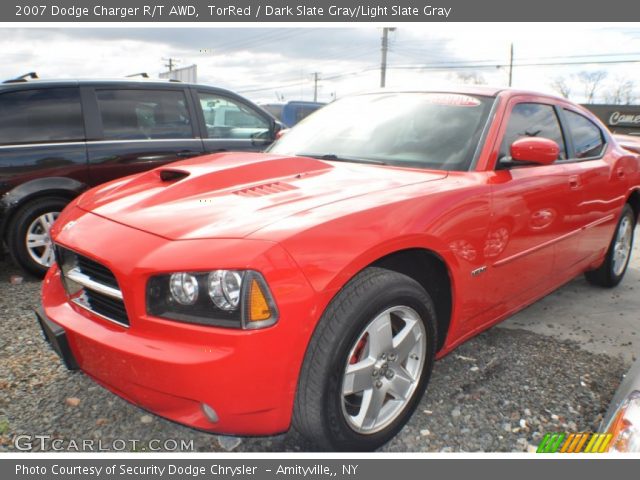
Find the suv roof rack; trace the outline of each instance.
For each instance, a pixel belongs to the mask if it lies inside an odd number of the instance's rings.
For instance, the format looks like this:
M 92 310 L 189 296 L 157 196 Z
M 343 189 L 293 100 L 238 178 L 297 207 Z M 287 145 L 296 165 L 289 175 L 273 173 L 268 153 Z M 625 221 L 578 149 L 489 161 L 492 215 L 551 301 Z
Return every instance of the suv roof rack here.
M 126 78 L 136 77 L 139 76 L 143 78 L 149 78 L 149 76 L 147 72 L 138 72 L 140 73 L 129 74 L 131 75 L 126 75 Z
M 1 83 L 13 83 L 26 82 L 30 79 L 38 79 L 39 77 L 36 72 L 30 72 L 15 78 L 6 80 Z

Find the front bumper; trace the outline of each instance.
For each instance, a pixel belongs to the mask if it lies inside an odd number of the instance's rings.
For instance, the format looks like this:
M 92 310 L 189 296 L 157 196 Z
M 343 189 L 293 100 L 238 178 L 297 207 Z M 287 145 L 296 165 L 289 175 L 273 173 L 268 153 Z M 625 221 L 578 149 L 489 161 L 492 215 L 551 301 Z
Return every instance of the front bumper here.
M 42 307 L 35 310 L 36 318 L 41 328 L 44 338 L 51 347 L 58 355 L 69 370 L 76 370 L 79 368 L 70 348 L 66 333 L 62 327 L 47 318 Z
M 265 275 L 278 305 L 281 319 L 273 327 L 251 331 L 180 323 L 148 316 L 144 304 L 146 280 L 163 269 L 162 262 L 176 263 L 176 257 L 188 269 L 193 269 L 197 260 L 202 263 L 202 250 L 192 241 L 180 256 L 169 255 L 167 260 L 149 253 L 150 247 L 157 252 L 176 248 L 181 242 L 171 242 L 115 223 L 110 226 L 110 235 L 128 240 L 126 251 L 114 252 L 113 242 L 93 241 L 91 255 L 97 260 L 108 258 L 107 265 L 119 280 L 131 327 L 117 325 L 70 302 L 63 287 L 60 272 L 55 264 L 49 271 L 42 286 L 42 309 L 38 315 L 45 334 L 68 367 L 76 366 L 110 391 L 147 410 L 169 419 L 201 430 L 240 435 L 269 435 L 283 432 L 289 428 L 299 370 L 318 312 L 313 291 L 295 265 L 279 247 L 264 256 L 266 262 L 281 265 L 275 273 Z M 86 222 L 79 221 L 74 228 L 81 238 L 89 238 L 81 230 L 93 222 L 103 223 L 104 219 L 91 218 Z M 88 256 L 71 237 L 60 235 L 57 241 Z M 216 241 L 202 242 L 202 248 L 210 248 Z M 235 258 L 228 252 L 219 259 Z M 212 421 L 211 409 L 215 412 L 218 421 Z M 238 249 L 236 257 L 243 255 Z

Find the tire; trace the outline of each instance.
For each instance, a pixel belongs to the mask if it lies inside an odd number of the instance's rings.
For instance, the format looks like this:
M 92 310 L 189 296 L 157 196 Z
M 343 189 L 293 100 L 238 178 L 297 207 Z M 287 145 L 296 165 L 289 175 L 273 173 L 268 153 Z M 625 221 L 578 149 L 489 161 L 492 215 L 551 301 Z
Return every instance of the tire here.
M 611 288 L 617 286 L 622 280 L 626 272 L 629 262 L 633 245 L 636 217 L 630 205 L 626 204 L 623 209 L 612 240 L 603 263 L 599 268 L 585 273 L 586 280 L 595 285 L 607 288 Z
M 15 263 L 27 272 L 39 278 L 43 277 L 52 262 L 53 256 L 49 254 L 51 247 L 48 235 L 50 227 L 55 219 L 67 204 L 69 200 L 59 197 L 45 197 L 28 202 L 18 210 L 9 225 L 7 240 L 8 249 Z M 31 231 L 33 239 L 37 239 L 37 244 L 29 248 L 27 244 L 27 237 Z M 40 256 L 40 261 L 36 260 Z
M 335 297 L 323 315 L 310 341 L 299 378 L 293 416 L 293 427 L 323 450 L 361 451 L 373 450 L 383 445 L 398 433 L 409 419 L 422 398 L 431 374 L 435 357 L 436 333 L 436 314 L 432 299 L 419 283 L 407 276 L 381 268 L 367 268 L 351 280 Z M 393 347 L 394 342 L 406 334 L 407 341 Z M 380 398 L 385 403 L 376 415 L 376 405 L 380 405 Z M 391 329 L 385 329 L 388 317 Z M 364 411 L 372 412 L 370 416 L 362 415 Z M 353 371 L 363 373 L 356 377 Z M 390 344 L 380 339 L 390 339 Z M 359 388 L 353 383 L 361 383 Z

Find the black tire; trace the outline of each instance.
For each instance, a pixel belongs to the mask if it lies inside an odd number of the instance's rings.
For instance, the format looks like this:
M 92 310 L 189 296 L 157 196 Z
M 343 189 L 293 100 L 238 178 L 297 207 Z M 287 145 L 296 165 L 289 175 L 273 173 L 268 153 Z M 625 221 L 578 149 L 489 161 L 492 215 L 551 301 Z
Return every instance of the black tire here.
M 27 272 L 39 278 L 43 278 L 48 268 L 36 262 L 29 254 L 26 244 L 26 238 L 29 227 L 36 218 L 47 213 L 61 212 L 67 204 L 68 200 L 64 198 L 55 196 L 50 196 L 37 199 L 29 202 L 22 206 L 16 213 L 10 222 L 7 234 L 7 245 L 12 258 L 17 265 Z
M 612 288 L 618 285 L 622 280 L 626 272 L 629 262 L 631 254 L 630 253 L 621 272 L 616 273 L 614 266 L 614 261 L 615 245 L 618 233 L 624 220 L 630 221 L 632 226 L 631 235 L 631 247 L 633 246 L 634 234 L 636 219 L 634 212 L 630 205 L 626 204 L 623 209 L 603 264 L 599 268 L 585 273 L 586 278 L 591 284 L 607 288 Z
M 436 314 L 432 299 L 419 283 L 407 276 L 381 268 L 367 268 L 355 277 L 338 293 L 324 313 L 310 341 L 300 375 L 294 408 L 293 425 L 300 433 L 324 450 L 358 451 L 370 451 L 382 446 L 398 433 L 409 419 L 423 396 L 432 371 L 435 356 L 436 336 Z M 348 423 L 343 413 L 342 381 L 347 359 L 365 327 L 380 313 L 388 308 L 400 305 L 410 307 L 419 315 L 425 328 L 426 352 L 421 374 L 416 387 L 405 406 L 391 423 L 379 432 L 363 434 L 356 432 Z

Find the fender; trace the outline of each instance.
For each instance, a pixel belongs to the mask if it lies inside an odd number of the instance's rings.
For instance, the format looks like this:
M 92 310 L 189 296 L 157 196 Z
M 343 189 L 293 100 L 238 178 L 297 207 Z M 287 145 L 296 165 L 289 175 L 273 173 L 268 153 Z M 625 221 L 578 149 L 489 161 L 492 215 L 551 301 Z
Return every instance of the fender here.
M 6 235 L 6 230 L 8 225 L 16 211 L 26 202 L 35 198 L 53 194 L 65 197 L 71 200 L 88 188 L 86 184 L 70 178 L 64 177 L 47 177 L 29 181 L 19 185 L 4 194 L 0 199 L 0 238 L 4 239 Z
M 304 275 L 316 292 L 321 296 L 317 304 L 319 312 L 312 328 L 314 330 L 323 313 L 335 296 L 353 277 L 366 268 L 390 255 L 409 250 L 420 250 L 433 255 L 443 263 L 448 273 L 451 289 L 452 303 L 448 328 L 448 332 L 452 332 L 456 322 L 456 301 L 459 282 L 460 266 L 457 257 L 437 238 L 427 234 L 412 234 L 394 238 L 374 246 L 358 255 L 354 260 L 345 265 L 322 287 L 317 283 L 318 278 L 310 279 L 307 272 L 302 269 Z M 292 254 L 288 252 L 291 257 L 297 262 Z
M 444 262 L 447 267 L 452 283 L 453 289 L 454 274 L 458 266 L 458 260 L 442 242 L 441 240 L 429 235 L 419 234 L 414 234 L 395 238 L 369 249 L 361 254 L 348 264 L 338 273 L 334 277 L 324 288 L 324 292 L 333 294 L 344 287 L 345 284 L 358 273 L 374 263 L 389 255 L 402 251 L 414 249 L 423 250 L 435 255 Z

